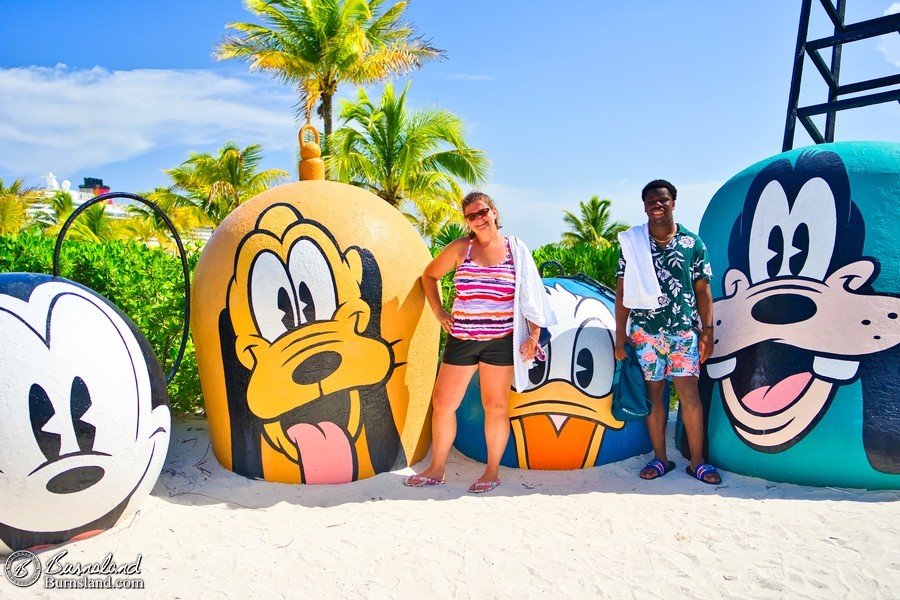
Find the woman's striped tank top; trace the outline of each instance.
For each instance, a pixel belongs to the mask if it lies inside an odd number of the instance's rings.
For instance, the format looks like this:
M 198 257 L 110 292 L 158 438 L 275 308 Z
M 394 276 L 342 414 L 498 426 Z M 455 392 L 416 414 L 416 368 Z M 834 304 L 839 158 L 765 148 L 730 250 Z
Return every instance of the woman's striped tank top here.
M 476 264 L 471 258 L 472 240 L 470 240 L 466 257 L 456 270 L 454 281 L 457 295 L 452 308 L 453 324 L 451 335 L 459 339 L 480 340 L 488 340 L 504 337 L 513 331 L 514 315 L 515 269 L 510 252 L 509 239 L 506 237 L 506 257 L 503 262 L 493 266 L 487 267 Z

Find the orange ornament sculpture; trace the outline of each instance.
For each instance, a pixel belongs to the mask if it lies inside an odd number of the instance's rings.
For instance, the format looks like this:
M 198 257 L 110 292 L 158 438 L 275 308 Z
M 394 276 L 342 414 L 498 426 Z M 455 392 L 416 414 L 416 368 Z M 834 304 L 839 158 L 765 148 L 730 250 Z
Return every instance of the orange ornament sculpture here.
M 288 483 L 343 483 L 409 465 L 422 459 L 430 443 L 429 398 L 437 363 L 439 330 L 427 307 L 418 277 L 432 257 L 420 236 L 399 212 L 375 195 L 353 186 L 325 181 L 316 130 L 307 124 L 301 131 L 301 181 L 272 188 L 243 204 L 224 220 L 205 246 L 195 272 L 192 328 L 214 452 L 223 466 L 248 477 Z M 316 142 L 302 140 L 311 129 Z

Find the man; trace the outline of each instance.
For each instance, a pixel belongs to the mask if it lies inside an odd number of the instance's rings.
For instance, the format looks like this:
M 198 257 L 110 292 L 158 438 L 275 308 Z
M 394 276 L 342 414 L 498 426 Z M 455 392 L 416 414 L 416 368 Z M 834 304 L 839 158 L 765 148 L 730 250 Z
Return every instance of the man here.
M 713 348 L 713 304 L 709 281 L 712 275 L 706 248 L 699 237 L 675 222 L 673 215 L 677 193 L 676 188 L 666 180 L 653 180 L 641 191 L 648 222 L 620 235 L 621 247 L 617 277 L 616 304 L 616 359 L 625 359 L 625 343 L 632 343 L 641 366 L 648 396 L 654 404 L 646 422 L 655 456 L 640 473 L 641 478 L 649 480 L 665 475 L 677 465 L 667 459 L 665 437 L 668 398 L 663 398 L 666 378 L 671 377 L 681 403 L 681 413 L 692 461 L 685 470 L 703 483 L 720 484 L 721 477 L 713 466 L 706 463 L 703 454 L 703 412 L 698 390 L 699 365 L 711 355 Z M 631 332 L 626 331 L 630 314 Z

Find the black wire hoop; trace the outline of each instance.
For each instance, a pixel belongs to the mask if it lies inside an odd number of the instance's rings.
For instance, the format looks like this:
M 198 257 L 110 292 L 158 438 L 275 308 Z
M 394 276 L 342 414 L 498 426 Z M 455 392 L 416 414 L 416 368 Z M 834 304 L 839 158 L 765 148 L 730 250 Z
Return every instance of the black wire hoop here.
M 115 198 L 125 198 L 142 203 L 154 210 L 163 220 L 171 232 L 177 246 L 182 266 L 185 289 L 183 331 L 179 351 L 172 369 L 166 379 L 167 384 L 172 381 L 183 359 L 189 334 L 190 304 L 190 274 L 185 249 L 175 227 L 164 211 L 156 204 L 138 195 L 124 192 L 110 192 L 95 197 L 82 204 L 67 218 L 60 231 L 56 240 L 53 257 L 53 277 L 59 277 L 59 258 L 62 242 L 69 228 L 77 217 L 92 205 Z
M 561 277 L 565 276 L 565 271 L 563 266 L 560 262 L 551 260 L 543 262 L 538 268 L 539 273 L 541 277 L 545 277 L 544 271 L 546 267 L 555 267 L 557 271 L 556 277 Z

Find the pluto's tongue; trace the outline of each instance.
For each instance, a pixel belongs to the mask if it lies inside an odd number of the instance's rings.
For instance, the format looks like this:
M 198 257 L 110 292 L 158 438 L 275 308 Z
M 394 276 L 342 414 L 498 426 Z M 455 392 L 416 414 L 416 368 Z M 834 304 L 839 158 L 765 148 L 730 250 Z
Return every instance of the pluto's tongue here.
M 771 414 L 782 410 L 796 400 L 806 389 L 812 377 L 811 373 L 807 372 L 793 375 L 781 381 L 774 386 L 762 386 L 752 391 L 741 399 L 741 403 L 750 410 L 758 414 Z
M 293 425 L 285 431 L 287 435 L 297 447 L 303 467 L 304 481 L 309 484 L 344 483 L 352 481 L 353 473 L 353 462 L 349 439 L 342 429 L 332 422 L 321 422 L 316 425 L 304 423 Z

